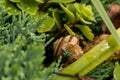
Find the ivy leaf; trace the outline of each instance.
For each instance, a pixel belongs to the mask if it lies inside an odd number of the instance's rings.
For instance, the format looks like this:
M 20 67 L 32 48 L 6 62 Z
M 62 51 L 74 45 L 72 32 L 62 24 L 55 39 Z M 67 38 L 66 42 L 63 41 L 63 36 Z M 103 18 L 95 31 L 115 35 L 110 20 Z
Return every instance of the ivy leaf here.
M 38 3 L 36 1 L 32 0 L 23 0 L 19 3 L 17 3 L 18 8 L 19 8 L 24 11 L 27 11 L 29 14 L 34 15 L 35 15 L 37 11 L 39 8 L 38 7 Z
M 94 35 L 89 27 L 90 26 L 84 25 L 76 25 L 76 27 L 80 29 L 83 34 L 88 40 L 93 41 Z
M 116 66 L 114 70 L 114 74 L 112 75 L 114 75 L 114 79 L 116 80 L 120 80 L 120 65 L 117 63 L 116 62 Z
M 46 32 L 51 30 L 55 24 L 55 23 L 54 19 L 48 16 L 46 16 L 46 17 L 43 21 L 39 28 L 36 30 L 40 33 Z
M 50 0 L 49 2 L 61 3 L 68 3 L 76 1 L 74 0 Z

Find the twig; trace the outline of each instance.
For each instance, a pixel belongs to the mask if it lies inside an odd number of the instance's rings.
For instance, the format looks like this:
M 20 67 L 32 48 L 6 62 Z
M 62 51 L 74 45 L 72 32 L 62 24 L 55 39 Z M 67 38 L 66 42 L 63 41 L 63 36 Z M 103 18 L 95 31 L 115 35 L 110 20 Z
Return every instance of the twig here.
M 77 80 L 81 80 L 79 74 L 70 74 L 58 72 L 52 72 L 55 74 L 62 76 L 73 77 L 79 79 Z

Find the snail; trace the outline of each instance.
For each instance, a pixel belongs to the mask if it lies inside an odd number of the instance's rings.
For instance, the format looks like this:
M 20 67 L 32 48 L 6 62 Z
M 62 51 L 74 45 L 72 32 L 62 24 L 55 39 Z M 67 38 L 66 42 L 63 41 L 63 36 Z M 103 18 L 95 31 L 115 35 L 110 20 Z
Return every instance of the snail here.
M 79 39 L 76 37 L 72 35 L 69 35 L 65 37 L 62 37 L 56 41 L 55 41 L 53 46 L 54 52 L 55 59 L 56 58 L 60 58 L 58 57 L 63 56 L 64 58 L 66 51 L 67 53 L 67 51 L 71 53 L 71 55 L 70 53 L 67 57 L 66 56 L 64 60 L 61 61 L 65 64 L 63 65 L 67 65 L 73 62 L 79 58 L 83 55 L 83 52 L 80 46 L 79 45 Z

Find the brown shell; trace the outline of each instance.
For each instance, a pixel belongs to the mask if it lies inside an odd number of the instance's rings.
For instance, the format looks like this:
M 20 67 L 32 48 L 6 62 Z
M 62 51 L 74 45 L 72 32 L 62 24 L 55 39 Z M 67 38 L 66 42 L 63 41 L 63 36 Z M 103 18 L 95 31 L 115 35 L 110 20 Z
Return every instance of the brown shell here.
M 65 43 L 62 47 L 62 48 L 64 51 L 69 50 L 72 54 L 68 59 L 68 60 L 71 64 L 73 62 L 83 55 L 83 52 L 81 48 L 78 44 L 73 44 Z
M 62 56 L 63 51 L 62 46 L 67 43 L 69 46 L 69 44 L 76 45 L 74 44 L 79 44 L 79 41 L 78 40 L 75 36 L 69 35 L 65 37 L 62 37 L 56 41 L 55 40 L 53 47 L 54 51 L 54 55 L 57 59 L 61 54 Z
M 58 58 L 60 55 L 63 56 L 63 54 L 65 51 L 69 51 L 72 53 L 64 62 L 63 60 L 64 65 L 63 63 L 64 67 L 69 64 L 73 62 L 79 58 L 81 55 L 82 57 L 83 52 L 80 46 L 79 45 L 79 41 L 77 37 L 70 35 L 69 35 L 65 37 L 62 37 L 55 42 L 53 47 L 54 49 L 54 54 L 55 58 Z

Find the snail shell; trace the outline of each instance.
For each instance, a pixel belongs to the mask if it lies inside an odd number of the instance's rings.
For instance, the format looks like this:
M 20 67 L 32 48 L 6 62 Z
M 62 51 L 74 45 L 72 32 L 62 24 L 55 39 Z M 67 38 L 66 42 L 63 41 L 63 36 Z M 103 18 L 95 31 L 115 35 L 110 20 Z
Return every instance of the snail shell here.
M 57 58 L 62 55 L 63 55 L 63 53 L 67 50 L 71 52 L 72 54 L 73 55 L 69 56 L 67 60 L 69 61 L 67 62 L 71 62 L 70 63 L 76 60 L 81 56 L 82 56 L 83 52 L 80 46 L 79 47 L 79 42 L 78 38 L 72 35 L 69 35 L 65 37 L 62 37 L 55 42 L 53 46 L 54 50 L 54 54 L 55 58 Z

